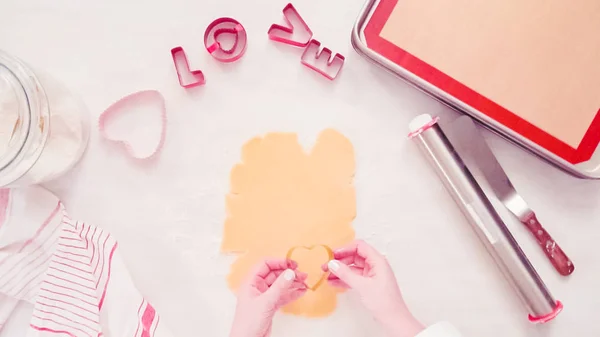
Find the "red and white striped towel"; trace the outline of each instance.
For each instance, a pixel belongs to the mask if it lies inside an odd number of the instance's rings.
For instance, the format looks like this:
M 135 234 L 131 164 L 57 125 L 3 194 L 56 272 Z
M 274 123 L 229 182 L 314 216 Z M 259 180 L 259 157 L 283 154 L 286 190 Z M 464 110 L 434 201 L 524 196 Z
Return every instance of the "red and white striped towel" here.
M 27 337 L 63 336 L 80 337 L 170 337 L 168 330 L 161 324 L 154 308 L 140 295 L 120 257 L 117 242 L 108 232 L 87 223 L 71 220 L 59 199 L 39 186 L 24 189 L 0 190 L 0 333 L 18 304 L 26 302 L 33 306 L 29 327 L 23 329 Z

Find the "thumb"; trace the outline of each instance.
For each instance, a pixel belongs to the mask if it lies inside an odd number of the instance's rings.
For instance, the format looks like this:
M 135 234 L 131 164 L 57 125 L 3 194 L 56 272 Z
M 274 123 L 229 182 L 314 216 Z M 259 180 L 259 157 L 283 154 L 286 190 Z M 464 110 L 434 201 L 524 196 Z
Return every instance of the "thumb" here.
M 290 269 L 286 269 L 283 273 L 281 273 L 275 281 L 265 293 L 266 297 L 268 297 L 269 301 L 273 303 L 277 303 L 280 299 L 286 290 L 288 290 L 292 285 L 296 277 L 296 275 L 294 271 Z
M 337 260 L 330 260 L 327 265 L 330 272 L 336 276 L 342 281 L 347 284 L 351 288 L 355 288 L 362 281 L 362 277 L 353 272 L 350 267 L 343 263 Z

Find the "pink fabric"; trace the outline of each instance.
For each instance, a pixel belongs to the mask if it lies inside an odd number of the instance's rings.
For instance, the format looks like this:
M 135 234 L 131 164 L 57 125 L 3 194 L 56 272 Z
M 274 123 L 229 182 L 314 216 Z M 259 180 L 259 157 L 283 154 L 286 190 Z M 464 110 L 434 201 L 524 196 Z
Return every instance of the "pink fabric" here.
M 155 309 L 148 303 L 144 301 L 140 307 L 138 311 L 138 315 L 141 315 L 140 320 L 136 329 L 135 337 L 153 337 L 155 328 L 158 324 L 158 318 Z
M 32 187 L 40 191 L 32 194 L 13 190 L 9 198 L 2 201 L 7 206 L 11 198 L 27 198 L 38 193 L 45 194 L 43 203 L 20 200 L 21 204 L 32 207 L 22 207 L 24 211 L 32 215 L 11 213 L 0 232 L 0 297 L 12 300 L 0 302 L 0 331 L 18 301 L 25 301 L 34 305 L 27 337 L 64 335 L 73 337 L 109 335 L 113 337 L 127 336 L 144 337 L 164 337 L 171 336 L 166 329 L 158 329 L 159 317 L 154 308 L 138 293 L 120 259 L 116 240 L 107 232 L 95 226 L 70 219 L 62 203 L 40 187 Z M 10 241 L 9 235 L 16 237 L 14 242 Z M 10 301 L 11 307 L 4 303 Z
M 0 226 L 1 228 L 7 216 L 6 211 L 7 213 L 8 207 L 9 193 L 10 193 L 9 189 L 0 189 Z

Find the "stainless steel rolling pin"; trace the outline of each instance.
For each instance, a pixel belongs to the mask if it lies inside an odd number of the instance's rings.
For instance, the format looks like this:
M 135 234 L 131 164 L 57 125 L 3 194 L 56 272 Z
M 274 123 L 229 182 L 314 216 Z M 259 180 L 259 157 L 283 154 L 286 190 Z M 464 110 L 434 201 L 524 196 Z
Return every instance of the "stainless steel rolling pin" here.
M 499 212 L 503 211 L 503 207 L 494 208 L 490 195 L 485 193 L 481 186 L 463 162 L 438 124 L 437 120 L 426 114 L 417 117 L 411 121 L 409 138 L 415 140 L 434 168 L 439 177 L 496 263 L 499 268 L 527 308 L 530 321 L 536 323 L 545 323 L 555 318 L 562 309 L 562 304 L 555 300 L 528 259 L 525 255 L 505 224 Z

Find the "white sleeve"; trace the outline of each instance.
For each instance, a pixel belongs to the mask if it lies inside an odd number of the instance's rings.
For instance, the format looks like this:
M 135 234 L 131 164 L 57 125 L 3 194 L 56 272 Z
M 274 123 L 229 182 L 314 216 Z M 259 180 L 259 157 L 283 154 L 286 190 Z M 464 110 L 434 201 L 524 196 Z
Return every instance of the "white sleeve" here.
M 427 328 L 420 333 L 416 337 L 461 337 L 460 333 L 454 326 L 447 322 L 439 322 Z

